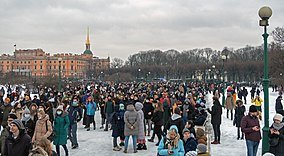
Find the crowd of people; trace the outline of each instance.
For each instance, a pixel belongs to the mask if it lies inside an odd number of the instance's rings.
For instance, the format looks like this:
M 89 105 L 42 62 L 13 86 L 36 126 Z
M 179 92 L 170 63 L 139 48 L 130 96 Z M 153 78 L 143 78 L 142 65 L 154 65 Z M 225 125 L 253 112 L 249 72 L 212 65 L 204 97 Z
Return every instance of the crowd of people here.
M 1 155 L 6 156 L 25 156 L 29 155 L 60 156 L 60 146 L 64 148 L 65 155 L 69 155 L 69 149 L 67 147 L 67 140 L 69 139 L 71 143 L 71 149 L 75 149 L 79 148 L 77 136 L 77 130 L 81 119 L 86 131 L 91 131 L 91 125 L 93 125 L 92 130 L 97 130 L 96 125 L 100 125 L 99 129 L 106 131 L 112 131 L 113 151 L 122 151 L 126 153 L 130 152 L 128 147 L 130 136 L 133 144 L 133 152 L 136 153 L 140 150 L 147 150 L 147 142 L 156 142 L 157 150 L 157 155 L 190 156 L 209 156 L 208 144 L 221 144 L 221 132 L 220 128 L 223 110 L 220 100 L 221 87 L 202 83 L 168 83 L 164 82 L 150 83 L 143 82 L 139 83 L 132 82 L 126 83 L 111 83 L 101 82 L 97 83 L 84 84 L 77 86 L 66 86 L 63 91 L 59 92 L 54 88 L 50 87 L 39 87 L 39 94 L 31 97 L 30 91 L 26 89 L 8 87 L 7 94 L 3 88 L 0 91 L 0 122 L 2 129 L 0 139 Z M 237 128 L 237 139 L 246 139 L 248 156 L 255 156 L 261 138 L 260 133 L 259 118 L 261 121 L 261 105 L 262 101 L 258 92 L 255 98 L 251 98 L 252 105 L 249 110 L 249 114 L 245 116 L 246 110 L 242 99 L 243 97 L 246 105 L 248 92 L 244 86 L 241 90 L 240 86 L 228 86 L 226 100 L 224 106 L 227 112 L 227 118 L 231 119 Z M 284 131 L 282 119 L 283 114 L 282 97 L 280 94 L 275 106 L 277 113 L 274 118 L 274 122 L 271 127 L 269 136 L 272 140 L 276 140 L 269 151 L 277 156 L 283 154 Z M 214 140 L 208 143 L 207 132 L 202 128 L 208 119 L 209 113 L 211 116 L 211 122 L 214 132 Z M 206 94 L 213 94 L 213 103 L 211 108 L 206 107 L 209 105 L 205 98 Z M 100 123 L 95 123 L 95 117 L 99 111 L 100 115 Z M 51 150 L 54 144 L 56 150 Z M 147 141 L 145 136 L 151 137 Z

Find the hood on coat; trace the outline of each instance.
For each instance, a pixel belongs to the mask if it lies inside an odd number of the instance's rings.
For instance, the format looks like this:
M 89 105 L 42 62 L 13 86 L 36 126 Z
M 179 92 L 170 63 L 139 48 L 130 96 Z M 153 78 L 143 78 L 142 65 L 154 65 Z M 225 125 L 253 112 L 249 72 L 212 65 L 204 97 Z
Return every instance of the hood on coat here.
M 178 135 L 178 129 L 176 125 L 172 125 L 169 130 L 170 131 L 172 131 L 174 129 Z
M 127 107 L 127 111 L 134 111 L 135 109 L 135 108 L 133 104 L 129 104 Z
M 137 102 L 136 101 L 135 106 L 136 111 L 142 110 L 143 106 L 143 104 L 139 102 Z
M 181 116 L 177 114 L 173 114 L 171 117 L 172 120 L 176 120 L 180 118 L 181 118 Z

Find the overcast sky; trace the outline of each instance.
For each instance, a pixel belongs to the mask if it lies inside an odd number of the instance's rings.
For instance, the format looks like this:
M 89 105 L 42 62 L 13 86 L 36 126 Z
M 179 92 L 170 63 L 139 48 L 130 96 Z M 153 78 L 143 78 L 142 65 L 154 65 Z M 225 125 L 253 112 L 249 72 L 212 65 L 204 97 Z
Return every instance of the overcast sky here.
M 236 49 L 248 45 L 256 46 L 262 44 L 262 36 L 263 28 L 258 26 L 258 10 L 261 6 L 266 5 L 270 6 L 273 11 L 268 30 L 271 32 L 277 26 L 284 27 L 284 0 L 0 0 L 0 53 L 12 53 L 14 49 L 13 45 L 16 44 L 18 49 L 41 48 L 45 51 L 53 54 L 60 52 L 82 53 L 85 49 L 85 44 L 87 28 L 89 25 L 90 29 L 91 49 L 95 56 L 104 57 L 110 56 L 111 58 L 118 57 L 125 60 L 129 55 L 145 50 L 158 49 L 165 50 L 174 49 L 182 51 L 197 48 L 204 48 L 209 47 L 217 50 L 221 50 L 226 46 Z

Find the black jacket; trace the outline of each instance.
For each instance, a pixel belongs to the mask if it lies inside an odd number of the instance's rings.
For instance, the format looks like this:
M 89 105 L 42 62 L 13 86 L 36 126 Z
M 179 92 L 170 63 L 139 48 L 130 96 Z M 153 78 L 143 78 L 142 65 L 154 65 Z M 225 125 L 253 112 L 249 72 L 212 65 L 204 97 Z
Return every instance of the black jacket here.
M 281 135 L 274 135 L 276 134 L 271 135 L 269 130 L 269 134 L 268 134 L 270 139 L 275 138 L 279 137 L 277 138 L 279 138 L 278 144 L 275 146 L 270 146 L 270 153 L 272 153 L 276 156 L 283 156 L 284 154 L 284 147 L 283 149 L 284 145 L 284 127 L 283 127 L 279 130 L 280 134 Z
M 154 125 L 158 125 L 162 126 L 163 124 L 163 112 L 161 111 L 158 111 L 154 112 L 154 113 L 151 120 L 152 121 L 154 122 Z
M 284 115 L 284 113 L 283 106 L 281 102 L 281 98 L 279 96 L 276 100 L 276 104 L 275 107 L 276 113 L 278 113 L 282 115 L 283 117 Z
M 11 132 L 7 139 L 6 137 L 4 152 L 4 156 L 28 156 L 30 150 L 32 146 L 31 145 L 31 140 L 30 136 L 23 131 L 21 131 L 18 137 L 19 138 L 14 139 Z
M 244 105 L 240 106 L 242 107 L 236 107 L 235 112 L 234 125 L 235 123 L 236 127 L 241 127 L 241 121 L 244 116 L 245 110 L 246 112 L 246 109 Z
M 34 120 L 30 119 L 29 120 L 25 122 L 26 121 L 22 121 L 24 126 L 25 126 L 26 131 L 28 135 L 32 138 L 34 133 L 36 122 Z
M 218 100 L 214 100 L 211 112 L 208 108 L 208 111 L 211 115 L 211 124 L 216 125 L 220 125 L 221 123 L 222 107 L 219 101 Z
M 173 114 L 171 118 L 169 120 L 166 126 L 166 130 L 169 130 L 172 125 L 176 125 L 178 129 L 179 135 L 180 133 L 180 138 L 183 138 L 182 132 L 184 128 L 184 123 L 181 117 L 182 116 L 176 115 L 178 114 Z
M 145 102 L 143 106 L 144 118 L 147 119 L 151 119 L 153 115 L 154 109 L 153 105 L 151 104 L 153 103 Z M 147 114 L 150 112 L 151 112 L 151 115 Z

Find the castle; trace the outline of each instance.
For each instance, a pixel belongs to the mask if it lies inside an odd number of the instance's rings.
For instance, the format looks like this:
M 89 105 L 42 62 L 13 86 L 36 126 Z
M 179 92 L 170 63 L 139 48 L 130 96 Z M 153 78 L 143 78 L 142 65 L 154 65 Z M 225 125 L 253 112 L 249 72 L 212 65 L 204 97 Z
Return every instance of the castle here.
M 7 73 L 12 72 L 20 75 L 42 77 L 49 76 L 53 77 L 54 76 L 58 76 L 60 71 L 63 78 L 91 78 L 95 77 L 99 73 L 110 69 L 110 57 L 103 59 L 94 56 L 92 50 L 91 52 L 90 43 L 89 30 L 88 28 L 86 43 L 86 50 L 81 54 L 63 53 L 51 55 L 45 52 L 41 49 L 23 49 L 25 50 L 19 49 L 18 51 L 15 47 L 14 55 L 4 54 L 0 56 L 0 69 L 1 73 Z

